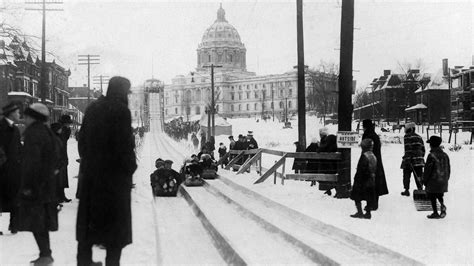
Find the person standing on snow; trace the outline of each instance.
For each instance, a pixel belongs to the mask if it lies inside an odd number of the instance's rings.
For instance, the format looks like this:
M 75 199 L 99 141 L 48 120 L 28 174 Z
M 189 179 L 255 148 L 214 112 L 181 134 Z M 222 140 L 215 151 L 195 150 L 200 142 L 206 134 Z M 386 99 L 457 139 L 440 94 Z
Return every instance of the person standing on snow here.
M 444 218 L 446 215 L 446 207 L 443 199 L 444 193 L 448 191 L 448 183 L 450 176 L 450 161 L 448 155 L 439 147 L 442 141 L 440 137 L 436 136 L 431 136 L 427 143 L 429 143 L 431 149 L 426 161 L 423 177 L 423 182 L 425 185 L 427 194 L 430 199 L 433 210 L 433 213 L 426 217 L 430 219 Z M 438 214 L 436 200 L 440 202 L 441 205 L 440 214 Z
M 410 189 L 410 177 L 413 172 L 416 185 L 419 190 L 423 189 L 422 188 L 421 178 L 423 174 L 423 168 L 425 163 L 424 159 L 425 151 L 424 143 L 422 139 L 419 135 L 415 133 L 415 123 L 409 123 L 405 126 L 404 147 L 404 155 L 402 159 L 401 169 L 403 169 L 403 180 L 404 190 L 400 195 L 406 196 L 410 196 L 409 187 Z
M 388 194 L 388 191 L 381 154 L 381 144 L 379 136 L 375 132 L 375 128 L 373 122 L 369 119 L 365 119 L 362 123 L 364 132 L 361 140 L 367 139 L 371 139 L 374 143 L 373 148 L 373 152 L 377 159 L 377 169 L 375 179 L 375 189 L 376 193 L 372 207 L 374 211 L 378 209 L 378 201 L 380 196 Z
M 50 265 L 54 262 L 50 245 L 49 231 L 58 231 L 57 201 L 56 193 L 57 179 L 57 164 L 59 153 L 59 148 L 52 131 L 45 124 L 49 117 L 49 110 L 44 104 L 38 103 L 34 103 L 24 111 L 26 128 L 24 134 L 24 146 L 21 170 L 21 184 L 19 192 L 19 211 L 18 215 L 19 227 L 19 231 L 27 231 L 32 232 L 40 251 L 39 258 L 30 262 L 32 265 Z
M 355 201 L 357 212 L 349 217 L 356 218 L 360 218 L 371 219 L 371 214 L 372 204 L 375 197 L 375 178 L 377 166 L 377 159 L 372 151 L 373 147 L 373 141 L 368 138 L 361 141 L 361 145 L 362 153 L 358 162 L 357 167 L 356 173 L 354 177 L 354 181 L 351 193 L 350 198 Z M 365 210 L 366 210 L 365 215 L 362 210 L 361 202 L 364 199 L 367 203 Z
M 128 96 L 131 84 L 128 79 L 116 76 L 110 79 L 106 95 L 91 103 L 86 110 L 79 136 L 78 148 L 81 159 L 81 188 L 79 192 L 79 202 L 76 229 L 76 238 L 78 242 L 77 262 L 79 266 L 92 264 L 92 248 L 94 244 L 103 245 L 106 249 L 106 265 L 119 265 L 122 249 L 132 242 L 131 209 L 131 198 L 132 176 L 137 167 L 134 149 L 135 145 L 131 122 L 131 113 L 128 107 Z
M 0 121 L 0 212 L 10 212 L 10 220 L 8 229 L 13 234 L 17 233 L 18 229 L 17 220 L 17 214 L 18 210 L 17 205 L 17 195 L 20 187 L 21 163 L 21 149 L 22 149 L 20 132 L 18 128 L 15 124 L 20 120 L 20 108 L 17 104 L 10 102 L 2 108 L 3 117 Z
M 59 179 L 58 196 L 60 202 L 70 202 L 71 200 L 66 197 L 64 191 L 65 188 L 69 188 L 68 179 L 68 173 L 67 168 L 68 164 L 67 143 L 71 135 L 71 129 L 70 127 L 73 122 L 69 115 L 62 115 L 58 121 L 61 126 L 59 137 L 62 143 L 63 150 L 62 155 L 64 159 L 65 165 L 61 170 L 59 175 Z

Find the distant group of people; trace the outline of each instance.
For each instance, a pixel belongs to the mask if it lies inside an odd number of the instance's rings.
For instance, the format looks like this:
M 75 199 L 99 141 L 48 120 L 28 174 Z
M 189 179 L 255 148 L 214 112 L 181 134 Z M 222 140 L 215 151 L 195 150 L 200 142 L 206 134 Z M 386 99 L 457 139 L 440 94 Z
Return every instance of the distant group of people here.
M 238 137 L 237 142 L 232 135 L 228 137 L 229 141 L 229 151 L 232 150 L 238 151 L 256 149 L 259 147 L 257 142 L 253 135 L 253 131 L 248 131 L 247 135 L 245 137 L 243 134 L 239 134 Z M 227 149 L 223 143 L 220 143 L 219 147 L 219 153 L 220 157 L 222 157 L 227 153 Z M 248 157 L 249 156 L 244 156 L 236 163 L 241 165 L 245 162 Z M 234 156 L 230 156 L 229 159 L 224 161 L 223 164 L 224 166 L 229 162 L 227 161 L 233 159 Z M 236 169 L 233 170 L 236 171 Z
M 190 134 L 198 132 L 200 127 L 199 122 L 200 121 L 183 121 L 183 120 L 182 116 L 178 118 L 173 120 L 168 123 L 164 123 L 164 132 L 171 137 L 176 140 L 187 139 Z
M 132 175 L 137 168 L 134 148 L 135 144 L 131 123 L 131 114 L 128 108 L 128 95 L 130 91 L 130 81 L 122 77 L 113 77 L 109 82 L 107 96 L 101 96 L 87 107 L 81 128 L 77 135 L 80 164 L 78 191 L 79 202 L 76 227 L 77 253 L 77 266 L 103 265 L 92 261 L 92 245 L 101 245 L 107 249 L 106 265 L 119 265 L 122 248 L 132 242 L 130 194 L 132 186 Z M 34 103 L 24 110 L 24 123 L 26 127 L 22 137 L 15 123 L 20 121 L 19 104 L 10 103 L 2 107 L 2 118 L 0 122 L 0 208 L 2 212 L 10 212 L 9 230 L 13 233 L 20 231 L 32 232 L 39 249 L 39 257 L 29 263 L 33 265 L 51 265 L 54 261 L 50 244 L 49 231 L 58 231 L 58 204 L 72 201 L 65 196 L 64 189 L 68 187 L 67 164 L 68 166 L 67 142 L 71 134 L 71 116 L 63 115 L 58 122 L 49 124 L 50 114 L 48 107 L 40 103 Z

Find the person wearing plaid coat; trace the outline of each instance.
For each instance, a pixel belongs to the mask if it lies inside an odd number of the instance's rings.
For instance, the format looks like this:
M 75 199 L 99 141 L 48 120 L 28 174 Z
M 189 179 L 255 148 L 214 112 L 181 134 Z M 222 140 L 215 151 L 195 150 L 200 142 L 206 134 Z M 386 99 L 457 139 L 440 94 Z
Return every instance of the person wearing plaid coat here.
M 423 140 L 420 135 L 415 133 L 415 123 L 409 123 L 405 126 L 404 147 L 404 155 L 402 159 L 401 169 L 403 169 L 403 182 L 404 190 L 400 195 L 406 196 L 410 196 L 409 188 L 410 190 L 410 177 L 413 172 L 416 186 L 420 190 L 422 189 L 422 185 L 421 180 L 423 173 L 423 168 L 425 164 L 424 158 L 425 154 L 425 149 Z

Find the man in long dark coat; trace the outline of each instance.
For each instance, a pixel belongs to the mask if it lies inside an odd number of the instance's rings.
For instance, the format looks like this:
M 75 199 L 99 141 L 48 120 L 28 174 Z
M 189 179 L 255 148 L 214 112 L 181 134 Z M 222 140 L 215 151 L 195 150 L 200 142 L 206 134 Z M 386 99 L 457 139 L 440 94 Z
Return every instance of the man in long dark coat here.
M 367 138 L 372 140 L 374 144 L 373 145 L 373 152 L 377 159 L 377 169 L 375 179 L 375 192 L 376 192 L 373 204 L 372 205 L 372 210 L 378 210 L 378 201 L 380 196 L 388 194 L 388 190 L 381 154 L 381 144 L 379 136 L 375 133 L 375 129 L 374 125 L 370 119 L 365 119 L 367 120 L 363 120 L 363 128 L 364 132 L 361 140 L 367 139 Z
M 131 124 L 131 114 L 128 108 L 128 100 L 127 96 L 130 91 L 130 83 L 128 79 L 121 77 L 113 77 L 109 82 L 107 94 L 89 105 L 86 111 L 79 136 L 78 146 L 81 159 L 80 171 L 82 175 L 76 230 L 76 238 L 78 242 L 78 252 L 77 257 L 78 265 L 91 265 L 92 261 L 92 245 L 97 244 L 104 245 L 107 251 L 106 260 L 106 265 L 119 265 L 121 252 L 124 247 L 132 242 L 131 203 L 132 176 L 137 167 L 134 149 L 135 144 Z
M 18 215 L 19 227 L 19 231 L 28 231 L 32 232 L 40 251 L 39 258 L 31 262 L 34 265 L 49 265 L 53 263 L 52 253 L 50 246 L 49 231 L 57 231 L 58 227 L 56 187 L 57 181 L 55 176 L 57 173 L 56 165 L 59 157 L 59 151 L 54 138 L 53 133 L 45 124 L 49 117 L 49 111 L 47 107 L 40 103 L 34 103 L 24 111 L 26 128 L 24 134 L 24 149 L 21 170 L 21 184 L 19 192 L 19 211 Z
M 9 230 L 14 234 L 18 231 L 17 224 L 17 212 L 16 201 L 18 192 L 20 185 L 20 164 L 21 148 L 20 133 L 18 128 L 14 123 L 18 122 L 20 117 L 19 107 L 20 106 L 12 102 L 2 108 L 3 117 L 0 121 L 0 152 L 4 158 L 0 160 L 0 212 L 10 212 L 10 217 Z
M 61 125 L 61 129 L 60 132 L 59 137 L 62 143 L 62 159 L 64 159 L 65 165 L 60 171 L 59 176 L 58 197 L 60 202 L 69 202 L 72 201 L 65 196 L 64 189 L 69 187 L 68 180 L 68 173 L 67 169 L 68 161 L 67 147 L 67 143 L 71 135 L 71 130 L 70 126 L 73 122 L 69 115 L 62 115 L 58 121 Z

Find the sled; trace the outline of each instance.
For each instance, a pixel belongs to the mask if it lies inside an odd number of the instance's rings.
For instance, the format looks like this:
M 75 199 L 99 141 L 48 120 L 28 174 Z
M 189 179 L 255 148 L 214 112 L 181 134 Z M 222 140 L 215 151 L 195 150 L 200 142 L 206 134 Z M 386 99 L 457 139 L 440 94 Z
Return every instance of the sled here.
M 193 178 L 188 178 L 184 181 L 184 185 L 188 187 L 194 187 L 203 186 L 204 184 L 204 180 L 199 177 L 191 177 Z
M 204 169 L 202 174 L 202 178 L 205 179 L 215 179 L 217 178 L 217 174 L 215 170 L 213 169 Z
M 413 198 L 416 210 L 419 211 L 431 211 L 432 209 L 431 202 L 428 198 L 426 191 L 422 189 L 415 189 L 413 192 Z M 422 179 L 421 181 L 414 170 L 413 166 L 410 164 L 414 176 L 418 181 L 421 185 L 422 183 Z

